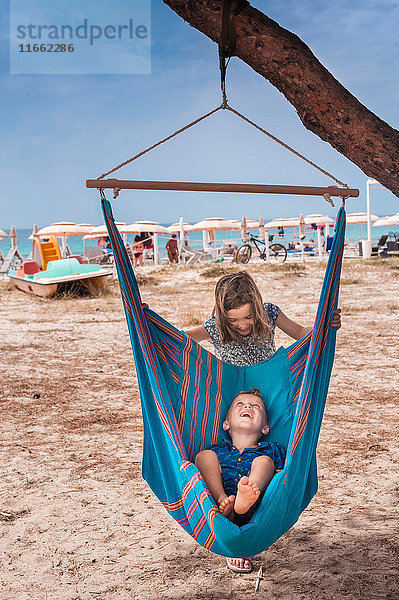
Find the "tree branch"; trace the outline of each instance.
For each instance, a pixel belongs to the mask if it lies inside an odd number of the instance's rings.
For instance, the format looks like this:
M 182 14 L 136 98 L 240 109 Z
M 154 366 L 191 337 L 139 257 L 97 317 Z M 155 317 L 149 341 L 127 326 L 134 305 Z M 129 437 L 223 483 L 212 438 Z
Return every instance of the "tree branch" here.
M 302 40 L 256 9 L 247 4 L 234 18 L 236 34 L 236 47 L 235 54 L 276 87 L 294 107 L 304 126 L 325 141 L 359 167 L 367 176 L 373 177 L 399 197 L 399 132 L 390 126 L 359 102 L 318 60 Z M 173 10 L 191 25 L 215 42 L 220 43 L 222 0 L 162 0 Z

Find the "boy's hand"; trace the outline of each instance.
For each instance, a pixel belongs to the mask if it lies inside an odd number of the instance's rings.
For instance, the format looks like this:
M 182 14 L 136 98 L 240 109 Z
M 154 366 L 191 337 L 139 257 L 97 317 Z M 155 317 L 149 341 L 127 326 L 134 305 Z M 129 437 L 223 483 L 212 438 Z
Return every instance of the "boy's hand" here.
M 333 313 L 332 320 L 332 327 L 339 329 L 341 326 L 341 309 L 335 309 Z

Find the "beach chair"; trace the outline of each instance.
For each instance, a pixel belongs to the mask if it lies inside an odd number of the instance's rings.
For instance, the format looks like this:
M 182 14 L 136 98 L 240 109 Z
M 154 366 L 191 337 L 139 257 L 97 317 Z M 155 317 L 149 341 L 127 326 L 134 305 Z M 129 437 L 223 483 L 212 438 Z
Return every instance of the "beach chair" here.
M 90 264 L 113 265 L 113 256 L 112 252 L 108 253 L 104 253 L 102 248 L 98 246 L 86 246 L 84 249 L 84 256 Z
M 183 245 L 180 251 L 179 256 L 179 262 L 185 264 L 194 264 L 198 263 L 209 262 L 212 258 L 213 250 L 206 251 L 202 250 L 194 250 L 191 246 L 187 245 Z
M 373 246 L 372 247 L 372 255 L 377 256 L 386 244 L 388 237 L 388 235 L 382 235 L 377 242 L 377 245 Z M 361 243 L 359 241 L 359 252 L 361 256 L 362 254 Z

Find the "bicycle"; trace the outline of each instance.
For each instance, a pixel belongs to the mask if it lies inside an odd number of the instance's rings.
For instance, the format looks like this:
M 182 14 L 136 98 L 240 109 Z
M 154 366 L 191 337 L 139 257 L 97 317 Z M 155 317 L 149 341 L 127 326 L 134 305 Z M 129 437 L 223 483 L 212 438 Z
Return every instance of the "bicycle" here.
M 266 247 L 266 242 L 249 234 L 249 240 L 238 249 L 236 256 L 236 262 L 242 264 L 247 264 L 251 258 L 252 254 L 252 245 L 254 245 L 259 253 L 259 257 L 263 260 L 267 260 Z M 269 253 L 269 261 L 273 263 L 284 263 L 287 257 L 287 250 L 283 244 L 279 243 L 270 243 L 273 242 L 274 235 L 268 235 Z

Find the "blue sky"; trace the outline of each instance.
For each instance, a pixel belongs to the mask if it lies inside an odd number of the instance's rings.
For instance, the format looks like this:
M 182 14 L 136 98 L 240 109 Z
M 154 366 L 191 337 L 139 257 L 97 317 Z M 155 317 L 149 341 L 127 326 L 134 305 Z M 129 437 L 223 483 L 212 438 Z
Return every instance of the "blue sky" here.
M 207 38 L 184 22 L 160 0 L 152 0 L 151 75 L 9 75 L 9 4 L 1 0 L 0 40 L 1 46 L 0 70 L 1 150 L 1 199 L 0 228 L 29 227 L 35 222 L 42 226 L 61 220 L 99 224 L 101 220 L 97 191 L 84 188 L 86 178 L 94 178 L 220 103 L 217 47 Z M 284 2 L 257 0 L 251 3 L 303 39 L 321 61 L 361 102 L 394 127 L 399 128 L 399 5 L 395 2 L 382 0 L 288 1 Z M 332 185 L 329 180 L 229 114 L 220 113 L 116 173 L 118 178 L 279 183 L 313 185 Z M 365 211 L 366 174 L 303 127 L 293 108 L 277 90 L 238 59 L 231 59 L 227 83 L 230 104 L 353 187 L 360 187 L 361 197 L 348 202 L 348 212 Z M 114 214 L 120 220 L 128 222 L 145 219 L 167 223 L 176 221 L 181 215 L 190 223 L 209 216 L 264 218 L 320 212 L 334 215 L 336 211 L 319 199 L 288 197 L 136 192 L 124 191 L 114 203 Z M 372 211 L 379 216 L 398 212 L 398 198 L 383 190 L 376 190 L 372 197 Z M 125 10 L 130 3 L 121 0 Z

